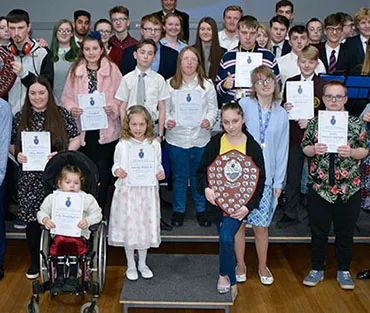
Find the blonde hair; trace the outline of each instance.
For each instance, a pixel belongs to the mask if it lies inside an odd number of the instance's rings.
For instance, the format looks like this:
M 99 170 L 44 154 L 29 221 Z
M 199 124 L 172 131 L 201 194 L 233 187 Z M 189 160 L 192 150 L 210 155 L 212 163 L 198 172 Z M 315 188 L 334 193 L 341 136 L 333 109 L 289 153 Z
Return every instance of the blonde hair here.
M 354 23 L 357 25 L 362 19 L 366 18 L 370 18 L 370 8 L 362 8 L 358 11 L 357 11 L 354 17 Z
M 301 53 L 298 57 L 299 60 L 301 58 L 299 57 L 303 57 L 310 60 L 316 60 L 316 62 L 319 58 L 319 52 L 317 48 L 311 45 L 308 45 L 302 49 Z
M 127 140 L 131 138 L 132 134 L 130 130 L 129 121 L 130 123 L 131 117 L 135 114 L 139 114 L 143 115 L 147 125 L 145 133 L 145 138 L 149 140 L 150 141 L 152 141 L 154 137 L 154 124 L 152 120 L 151 116 L 147 109 L 144 106 L 140 105 L 134 105 L 129 108 L 125 117 L 124 118 L 122 125 L 121 132 L 121 139 L 123 139 Z
M 258 77 L 262 75 L 268 78 L 272 78 L 274 81 L 275 87 L 273 95 L 273 101 L 280 99 L 280 94 L 279 96 L 280 89 L 278 84 L 276 80 L 276 77 L 272 70 L 267 66 L 265 65 L 261 65 L 254 69 L 251 76 L 252 88 L 251 94 L 251 98 L 257 98 L 257 94 L 255 86 L 256 82 L 261 78 Z
M 265 24 L 261 23 L 260 22 L 257 30 L 257 31 L 261 29 L 267 36 L 268 38 L 268 40 L 265 47 L 263 48 L 270 50 L 272 50 L 272 46 L 270 38 L 270 33 L 269 29 Z

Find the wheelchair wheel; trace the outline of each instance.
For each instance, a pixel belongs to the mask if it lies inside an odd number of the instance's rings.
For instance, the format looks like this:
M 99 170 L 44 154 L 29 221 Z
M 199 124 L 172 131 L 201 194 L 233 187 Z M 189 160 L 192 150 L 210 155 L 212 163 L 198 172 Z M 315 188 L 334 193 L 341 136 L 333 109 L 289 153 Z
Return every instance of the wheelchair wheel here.
M 90 310 L 89 309 L 89 308 L 91 304 L 90 302 L 83 304 L 81 307 L 80 313 L 99 313 L 99 309 L 97 305 L 94 306 L 94 309 Z
M 99 282 L 99 291 L 102 292 L 104 288 L 106 277 L 106 255 L 107 243 L 106 239 L 107 233 L 107 226 L 106 221 L 102 221 L 102 222 L 99 226 L 99 228 L 94 237 L 94 250 L 96 251 L 96 255 L 93 262 L 94 267 L 95 271 L 93 271 L 93 281 Z
M 40 313 L 40 311 L 38 303 L 35 301 L 30 301 L 32 300 L 28 301 L 27 306 L 27 312 L 30 313 Z
M 47 259 L 49 255 L 50 235 L 48 231 L 44 229 L 42 231 L 40 245 L 40 272 L 41 282 L 44 283 L 48 281 L 49 281 L 49 273 L 48 268 Z M 43 254 L 46 258 L 44 261 Z M 43 255 L 41 253 L 42 251 Z

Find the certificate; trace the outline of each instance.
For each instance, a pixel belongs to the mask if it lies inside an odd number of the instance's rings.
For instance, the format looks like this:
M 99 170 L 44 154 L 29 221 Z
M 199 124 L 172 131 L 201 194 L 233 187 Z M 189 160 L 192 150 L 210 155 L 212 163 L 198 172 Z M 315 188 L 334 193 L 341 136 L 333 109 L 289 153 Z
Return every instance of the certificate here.
M 89 94 L 78 94 L 79 102 L 79 106 L 83 109 L 83 113 L 81 115 L 81 127 L 83 131 L 92 130 L 97 130 L 104 129 L 108 128 L 108 118 L 103 108 L 105 105 L 105 94 L 102 92 L 96 92 Z
M 51 152 L 51 143 L 50 132 L 34 132 L 22 131 L 21 134 L 22 149 L 22 153 L 26 155 L 27 159 L 27 163 L 23 163 L 23 171 L 43 171 L 48 161 L 48 157 Z
M 258 66 L 262 65 L 262 61 L 263 57 L 262 53 L 236 52 L 235 79 L 235 87 L 252 87 L 251 76 L 252 71 Z
M 175 103 L 176 103 L 175 114 L 176 126 L 182 126 L 189 127 L 200 126 L 202 117 L 202 94 L 200 90 L 176 90 Z
M 327 153 L 337 153 L 337 148 L 340 146 L 347 145 L 348 141 L 348 111 L 322 111 L 320 110 L 318 114 L 318 142 L 326 144 L 328 147 Z
M 84 202 L 84 194 L 77 192 L 72 192 L 54 191 L 53 195 L 52 214 L 51 219 L 57 227 L 51 229 L 50 231 L 52 234 L 59 235 L 75 237 L 81 237 L 81 229 L 77 225 L 82 219 L 83 214 Z
M 308 119 L 313 118 L 314 114 L 314 100 L 313 81 L 296 81 L 292 82 L 286 82 L 287 90 L 287 102 L 292 104 L 293 108 L 288 112 L 289 120 Z
M 128 161 L 127 178 L 126 182 L 128 186 L 155 186 L 157 182 L 155 168 L 156 170 L 155 157 L 155 150 L 153 145 L 149 144 L 143 144 L 139 145 L 135 144 L 128 147 Z

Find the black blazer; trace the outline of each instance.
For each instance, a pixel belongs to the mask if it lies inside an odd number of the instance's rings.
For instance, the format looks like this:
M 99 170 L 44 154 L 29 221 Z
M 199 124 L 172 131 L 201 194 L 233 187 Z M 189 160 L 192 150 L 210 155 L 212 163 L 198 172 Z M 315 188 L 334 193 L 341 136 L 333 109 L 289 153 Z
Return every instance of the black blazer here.
M 160 62 L 159 66 L 158 73 L 162 75 L 166 80 L 174 75 L 176 71 L 177 61 L 178 52 L 174 49 L 165 46 L 160 43 Z M 123 51 L 120 68 L 122 75 L 125 75 L 135 69 L 137 63 L 134 57 L 135 45 L 127 48 Z
M 180 15 L 183 21 L 183 26 L 184 40 L 185 40 L 187 44 L 189 40 L 189 15 L 186 13 L 175 9 L 174 14 Z M 156 15 L 161 19 L 161 21 L 164 15 L 163 10 L 160 11 L 152 13 Z
M 281 57 L 282 56 L 283 56 L 291 52 L 291 47 L 288 41 L 288 40 L 285 39 L 284 42 L 282 49 Z
M 264 188 L 265 182 L 265 169 L 264 160 L 261 148 L 248 131 L 244 131 L 247 137 L 246 150 L 246 155 L 251 156 L 253 160 L 260 170 L 260 174 L 258 183 L 257 188 L 252 198 L 248 203 L 247 206 L 250 211 L 258 207 L 259 203 L 261 200 Z M 206 146 L 201 160 L 196 173 L 197 179 L 197 189 L 200 194 L 204 195 L 205 188 L 209 186 L 207 178 L 207 168 L 214 160 L 219 154 L 221 142 L 221 138 L 224 133 L 224 132 L 218 134 L 211 138 L 210 142 Z M 222 212 L 223 212 L 220 208 L 209 203 L 214 210 L 213 211 L 216 222 L 220 222 L 222 218 Z
M 333 74 L 343 75 L 347 75 L 351 70 L 351 61 L 350 56 L 346 47 L 344 44 L 341 44 L 339 50 L 339 54 L 337 57 L 336 72 Z M 327 59 L 326 43 L 325 41 L 319 50 L 319 57 L 320 59 L 323 63 L 325 67 L 327 73 L 328 73 L 330 60 Z
M 344 45 L 348 51 L 351 64 L 351 70 L 362 65 L 364 61 L 365 55 L 363 47 L 361 40 L 360 35 L 351 38 L 347 38 L 345 43 Z

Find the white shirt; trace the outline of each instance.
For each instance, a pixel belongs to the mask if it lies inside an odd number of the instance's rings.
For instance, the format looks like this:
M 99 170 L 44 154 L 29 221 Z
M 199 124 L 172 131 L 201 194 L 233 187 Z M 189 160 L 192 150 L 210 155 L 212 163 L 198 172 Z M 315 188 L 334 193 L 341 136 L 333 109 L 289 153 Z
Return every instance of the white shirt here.
M 276 50 L 276 54 L 275 56 L 276 58 L 281 57 L 283 46 L 285 41 L 284 40 L 279 43 L 275 44 L 275 43 L 271 41 L 273 49 L 274 52 L 274 47 L 277 46 Z
M 361 34 L 360 33 L 360 37 L 363 48 L 365 54 L 366 56 L 366 48 L 367 42 L 368 40 Z
M 293 51 L 281 57 L 276 59 L 277 61 L 280 72 L 282 84 L 283 88 L 284 87 L 286 80 L 289 78 L 300 74 L 301 72 L 297 63 L 298 57 Z M 326 70 L 324 65 L 320 59 L 319 58 L 319 62 L 315 70 L 315 73 L 318 74 L 322 73 L 326 73 Z
M 339 53 L 340 47 L 340 45 L 339 45 L 335 48 L 330 47 L 327 43 L 325 45 L 326 55 L 328 66 L 330 66 L 330 59 L 333 49 L 335 52 L 335 54 L 334 55 L 336 59 L 337 62 L 338 60 Z
M 170 130 L 167 127 L 166 134 L 166 140 L 169 144 L 186 149 L 194 147 L 204 147 L 209 141 L 211 137 L 211 133 L 210 129 L 201 128 L 200 125 L 195 127 L 187 126 L 176 126 Z M 212 127 L 216 120 L 218 105 L 216 91 L 211 80 L 204 80 L 204 90 L 200 87 L 197 76 L 193 81 L 188 84 L 183 82 L 180 90 L 200 90 L 202 94 L 201 96 L 202 114 L 201 120 L 207 119 L 210 124 L 210 128 Z M 167 80 L 171 97 L 166 100 L 166 127 L 168 120 L 176 120 L 176 90 L 170 86 L 171 78 Z
M 312 81 L 313 77 L 314 77 L 315 73 L 311 74 L 308 78 L 304 78 L 303 75 L 301 75 L 300 80 L 301 81 Z
M 168 88 L 166 82 L 162 76 L 149 68 L 149 69 L 144 72 L 147 74 L 144 78 L 145 86 L 145 95 L 146 97 L 145 106 L 149 111 L 154 121 L 158 120 L 158 103 L 159 101 L 168 99 L 170 95 L 169 96 Z M 115 98 L 121 101 L 128 102 L 127 109 L 132 106 L 137 104 L 137 93 L 139 74 L 142 72 L 136 67 L 134 71 L 132 71 L 125 75 L 122 79 L 119 87 L 116 93 Z
M 225 30 L 223 30 L 218 32 L 219 42 L 220 46 L 228 51 L 234 48 L 238 45 L 239 42 L 239 38 L 237 34 L 232 37 L 234 38 L 231 39 L 226 35 Z

